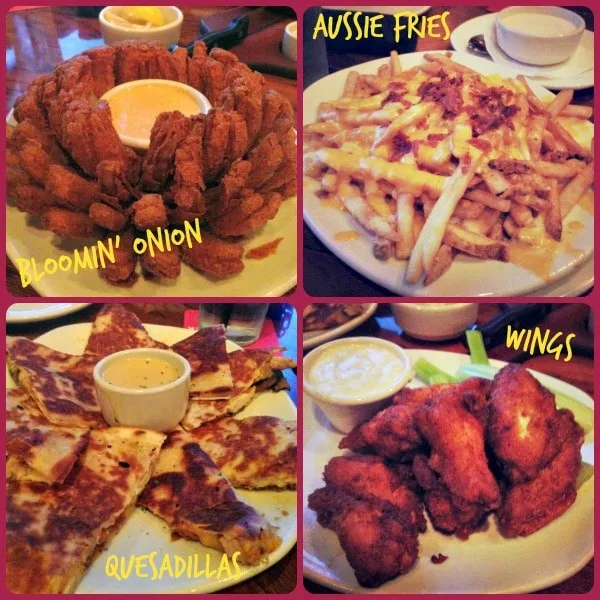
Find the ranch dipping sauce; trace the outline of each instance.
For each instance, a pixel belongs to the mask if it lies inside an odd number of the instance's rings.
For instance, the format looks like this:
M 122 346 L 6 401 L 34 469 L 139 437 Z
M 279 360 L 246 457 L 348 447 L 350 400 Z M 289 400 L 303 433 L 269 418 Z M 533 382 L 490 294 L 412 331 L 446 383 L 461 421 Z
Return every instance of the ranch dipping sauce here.
M 517 32 L 535 36 L 554 37 L 568 35 L 575 32 L 577 28 L 575 24 L 558 16 L 542 13 L 533 15 L 525 13 L 509 14 L 502 18 L 503 23 L 508 27 Z
M 116 386 L 131 389 L 146 389 L 159 387 L 177 380 L 181 376 L 181 372 L 171 364 L 159 358 L 152 358 L 136 356 L 122 359 L 114 362 L 108 366 L 103 375 L 104 380 L 108 383 Z
M 331 346 L 316 358 L 308 373 L 308 381 L 316 393 L 334 400 L 360 401 L 373 396 L 384 397 L 405 377 L 406 365 L 398 355 L 388 347 L 374 339 L 369 343 L 352 343 L 339 346 Z

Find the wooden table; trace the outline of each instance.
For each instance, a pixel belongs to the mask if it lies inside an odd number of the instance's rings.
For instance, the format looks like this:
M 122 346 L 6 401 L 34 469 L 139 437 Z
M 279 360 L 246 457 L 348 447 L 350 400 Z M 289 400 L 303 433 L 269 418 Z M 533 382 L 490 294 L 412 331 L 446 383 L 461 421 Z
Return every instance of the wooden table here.
M 318 297 L 333 297 L 341 295 L 351 297 L 388 297 L 397 295 L 374 283 L 351 268 L 329 251 L 305 223 L 303 229 L 304 243 L 304 286 L 308 294 Z M 448 25 L 451 31 L 466 21 L 488 13 L 485 7 L 478 6 L 445 6 L 432 8 L 426 15 L 437 15 L 449 10 Z M 376 58 L 372 54 L 328 54 L 330 72 L 355 64 L 359 64 Z M 450 40 L 427 37 L 417 41 L 416 51 L 436 51 L 452 49 Z M 593 106 L 594 100 L 593 88 L 576 92 L 574 102 L 578 104 Z M 583 8 L 578 12 L 585 18 L 587 28 L 593 30 L 593 15 L 589 9 Z
M 488 350 L 488 356 L 495 359 L 520 363 L 527 367 L 560 379 L 577 387 L 594 398 L 593 358 L 589 358 L 589 352 L 582 351 L 582 355 L 575 354 L 569 363 L 555 360 L 552 355 L 532 356 L 528 353 L 511 351 L 501 344 Z M 382 304 L 371 319 L 345 336 L 373 336 L 392 341 L 405 348 L 426 348 L 466 354 L 467 350 L 461 340 L 452 340 L 447 342 L 431 343 L 420 342 L 404 334 L 393 319 L 389 305 Z M 547 328 L 554 332 L 559 331 L 575 333 L 583 348 L 593 348 L 593 337 L 587 330 L 587 324 L 590 308 L 582 304 L 557 304 L 539 325 L 543 332 Z M 585 593 L 591 590 L 594 580 L 593 559 L 582 570 L 562 583 L 543 590 L 537 593 L 567 594 Z M 487 322 L 501 311 L 501 306 L 497 304 L 480 304 L 477 323 L 481 325 Z M 330 590 L 305 579 L 305 586 L 311 593 L 331 593 Z
M 222 593 L 267 594 L 282 594 L 291 592 L 296 587 L 297 575 L 297 551 L 295 546 L 282 560 L 257 576 L 226 589 Z M 136 313 L 144 323 L 149 323 L 182 327 L 184 311 L 198 308 L 198 304 L 158 303 L 128 304 L 126 306 Z M 33 339 L 55 328 L 76 323 L 92 322 L 103 304 L 94 304 L 81 311 L 62 318 L 26 325 L 7 325 L 7 335 L 27 337 Z M 296 360 L 297 348 L 296 319 L 294 317 L 283 322 L 274 322 L 280 344 L 286 348 L 286 355 Z M 295 374 L 288 370 L 285 374 L 292 387 L 289 394 L 296 403 L 296 381 Z
M 97 16 L 82 16 L 80 7 L 48 7 L 10 12 L 6 18 L 6 109 L 7 114 L 14 104 L 15 99 L 25 91 L 32 80 L 40 74 L 52 71 L 58 63 L 86 50 L 104 44 Z M 245 60 L 255 52 L 260 53 L 259 45 L 264 42 L 266 30 L 270 27 L 279 27 L 294 19 L 279 10 L 262 7 L 252 12 L 248 39 L 243 42 L 241 58 Z M 181 9 L 184 15 L 180 45 L 188 45 L 199 35 L 199 24 L 201 19 L 208 17 L 216 19 L 216 12 L 226 22 L 241 12 L 248 12 L 249 9 L 231 8 L 186 7 Z M 268 74 L 264 74 L 268 87 L 282 93 L 296 108 L 297 102 L 296 80 Z M 21 297 L 39 296 L 31 286 L 23 288 L 17 271 L 7 259 L 7 289 L 13 296 Z

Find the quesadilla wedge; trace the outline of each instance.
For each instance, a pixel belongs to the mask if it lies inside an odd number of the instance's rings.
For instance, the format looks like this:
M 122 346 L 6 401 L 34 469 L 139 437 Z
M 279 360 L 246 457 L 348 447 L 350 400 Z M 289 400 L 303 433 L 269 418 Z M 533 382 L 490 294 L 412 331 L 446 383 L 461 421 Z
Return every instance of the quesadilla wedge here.
M 232 556 L 237 550 L 241 553 L 239 561 L 251 565 L 258 564 L 281 544 L 281 540 L 273 527 L 250 506 L 239 500 L 229 483 L 221 474 L 211 459 L 202 451 L 193 434 L 177 428 L 169 433 L 149 483 L 140 498 L 139 503 L 167 522 L 172 531 L 186 538 L 196 540 L 204 545 Z
M 63 482 L 73 467 L 80 453 L 87 443 L 88 429 L 72 427 L 61 427 L 53 425 L 47 420 L 27 393 L 19 389 L 7 390 L 6 411 L 6 473 L 7 479 L 39 481 L 51 484 Z
M 95 364 L 98 360 L 98 356 L 76 356 L 61 353 L 25 338 L 17 338 L 7 337 L 7 359 L 10 372 L 16 383 L 23 388 L 35 401 L 39 409 L 48 420 L 56 425 L 89 428 L 106 427 L 96 396 L 92 373 Z
M 237 414 L 253 400 L 257 392 L 269 389 L 284 389 L 287 384 L 280 371 L 287 368 L 292 368 L 296 367 L 296 362 L 285 357 L 275 356 L 270 351 L 250 349 L 235 351 L 228 355 L 233 381 L 232 396 L 226 401 L 214 401 L 190 402 L 186 413 L 181 423 L 186 430 L 192 430 L 206 423 L 223 416 Z
M 225 329 L 222 324 L 201 329 L 182 341 L 172 346 L 172 350 L 187 359 L 191 367 L 190 401 L 205 401 L 229 399 L 231 397 L 233 384 L 232 373 L 227 355 Z
M 286 421 L 272 416 L 257 416 L 244 419 L 222 418 L 198 428 L 191 432 L 204 452 L 210 457 L 223 474 L 233 486 L 249 489 L 274 488 L 296 488 L 296 461 L 297 449 L 295 421 Z
M 147 482 L 158 457 L 164 435 L 154 431 L 123 427 L 92 430 L 86 450 L 63 484 L 55 486 L 31 482 L 8 482 L 7 489 L 6 561 L 7 587 L 14 593 L 68 593 L 73 591 L 96 554 L 120 528 Z
M 92 329 L 84 353 L 96 355 L 98 360 L 113 353 L 124 350 L 136 348 L 152 348 L 167 349 L 166 345 L 151 338 L 139 318 L 132 312 L 119 304 L 107 304 L 98 314 L 92 325 Z

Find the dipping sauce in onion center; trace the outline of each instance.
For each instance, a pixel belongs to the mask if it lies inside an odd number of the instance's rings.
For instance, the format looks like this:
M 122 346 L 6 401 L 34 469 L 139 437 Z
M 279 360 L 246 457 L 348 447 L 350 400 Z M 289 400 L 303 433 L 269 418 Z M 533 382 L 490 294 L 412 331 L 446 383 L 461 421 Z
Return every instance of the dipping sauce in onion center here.
M 202 109 L 195 97 L 183 87 L 153 82 L 131 86 L 124 85 L 122 89 L 117 89 L 106 97 L 111 110 L 113 124 L 118 134 L 129 137 L 140 139 L 149 139 L 152 128 L 159 114 L 164 112 L 179 111 L 185 116 L 190 116 L 200 113 Z
M 381 391 L 382 396 L 400 380 L 405 377 L 406 366 L 398 355 L 383 345 L 376 343 L 370 344 L 356 343 L 342 346 L 333 346 L 321 354 L 312 365 L 308 374 L 308 380 L 315 391 L 325 396 L 335 399 L 354 399 L 359 400 L 368 395 Z
M 140 389 L 155 388 L 172 382 L 176 380 L 181 376 L 181 372 L 175 367 L 166 361 L 158 358 L 138 357 L 132 357 L 115 361 L 106 368 L 103 375 L 103 379 L 109 384 L 125 388 L 134 389 Z

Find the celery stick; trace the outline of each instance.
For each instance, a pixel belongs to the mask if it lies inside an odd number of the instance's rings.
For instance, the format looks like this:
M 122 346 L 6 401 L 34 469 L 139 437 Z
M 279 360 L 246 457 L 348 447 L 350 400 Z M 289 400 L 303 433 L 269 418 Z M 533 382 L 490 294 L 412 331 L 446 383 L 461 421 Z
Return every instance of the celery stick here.
M 445 372 L 424 358 L 421 357 L 417 359 L 414 365 L 415 372 L 420 379 L 427 384 L 442 383 L 452 383 L 458 381 L 455 377 Z
M 578 489 L 587 481 L 591 478 L 594 472 L 593 466 L 586 463 L 582 462 L 578 476 L 576 482 L 576 489 Z
M 493 379 L 498 371 L 499 369 L 490 365 L 480 364 L 468 364 L 460 368 L 456 374 L 457 379 L 462 380 L 472 377 L 478 377 L 486 379 Z
M 472 364 L 489 365 L 489 361 L 487 355 L 481 331 L 469 330 L 466 333 L 466 337 L 471 357 Z

